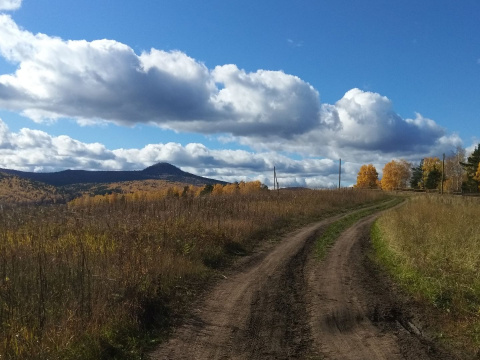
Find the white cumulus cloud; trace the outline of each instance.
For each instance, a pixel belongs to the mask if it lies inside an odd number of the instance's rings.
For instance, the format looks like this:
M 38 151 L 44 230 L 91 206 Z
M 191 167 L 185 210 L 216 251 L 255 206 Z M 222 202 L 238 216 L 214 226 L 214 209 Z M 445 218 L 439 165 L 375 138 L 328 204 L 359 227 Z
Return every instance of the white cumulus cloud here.
M 242 143 L 250 146 L 258 150 L 266 149 L 280 151 L 289 151 L 311 156 L 321 156 L 348 159 L 353 162 L 387 162 L 394 158 L 403 158 L 417 160 L 423 157 L 433 155 L 438 156 L 443 152 L 448 152 L 463 143 L 457 134 L 448 134 L 446 130 L 430 119 L 424 117 L 417 112 L 415 119 L 404 119 L 394 111 L 391 100 L 377 93 L 363 91 L 357 88 L 348 91 L 339 101 L 332 105 L 323 103 L 320 124 L 316 127 L 301 134 L 289 140 L 277 139 L 267 142 L 262 142 L 260 137 L 244 137 L 239 139 Z
M 111 40 L 98 40 L 90 42 L 82 40 L 64 40 L 43 34 L 33 34 L 20 28 L 9 15 L 0 15 L 0 53 L 8 60 L 17 65 L 16 73 L 0 75 L 0 107 L 21 112 L 35 121 L 55 120 L 64 117 L 73 118 L 85 123 L 89 119 L 103 120 L 122 125 L 133 125 L 137 123 L 149 123 L 172 129 L 212 133 L 228 132 L 238 136 L 261 132 L 289 136 L 312 128 L 318 119 L 320 106 L 318 94 L 314 88 L 299 78 L 279 71 L 258 71 L 254 73 L 247 73 L 233 65 L 218 66 L 212 72 L 203 64 L 179 51 L 165 51 L 154 49 L 138 55 L 127 45 Z
M 0 0 L 0 10 L 16 10 L 20 8 L 22 3 L 22 0 Z
M 320 112 L 319 94 L 313 87 L 299 78 L 279 71 L 270 71 L 260 70 L 255 73 L 247 73 L 233 65 L 216 66 L 212 74 L 215 82 L 221 84 L 222 88 L 214 98 L 215 105 L 228 120 L 225 129 L 235 129 L 231 133 L 238 135 L 257 133 L 266 134 L 274 134 L 286 138 L 296 134 L 302 133 L 312 128 L 318 123 Z

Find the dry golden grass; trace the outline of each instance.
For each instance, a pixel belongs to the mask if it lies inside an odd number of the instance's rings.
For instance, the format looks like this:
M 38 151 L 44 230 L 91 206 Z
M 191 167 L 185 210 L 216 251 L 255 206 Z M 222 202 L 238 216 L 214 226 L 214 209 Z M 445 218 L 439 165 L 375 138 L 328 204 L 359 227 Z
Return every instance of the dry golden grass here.
M 450 337 L 450 341 L 462 347 L 467 347 L 474 353 L 480 345 L 480 199 L 448 196 L 425 195 L 411 198 L 409 202 L 400 208 L 391 211 L 381 217 L 374 228 L 374 243 L 380 260 L 387 265 L 397 280 L 419 299 L 427 302 L 444 312 L 443 323 L 445 333 L 439 332 L 439 335 Z
M 119 197 L 108 197 L 108 201 L 71 206 L 17 207 L 0 209 L 0 359 L 141 359 L 141 349 L 150 336 L 158 338 L 156 330 L 166 328 L 184 302 L 195 295 L 190 284 L 201 282 L 224 265 L 236 254 L 244 253 L 268 236 L 328 215 L 381 200 L 387 195 L 377 192 L 344 190 L 340 191 L 295 191 L 275 193 L 264 191 L 247 194 L 199 196 L 168 196 L 160 199 L 143 197 L 127 201 Z
M 108 190 L 113 190 L 118 191 L 122 193 L 132 193 L 140 191 L 143 192 L 149 192 L 172 187 L 177 187 L 182 188 L 189 185 L 185 183 L 173 182 L 165 180 L 155 180 L 149 179 L 151 180 L 127 181 L 119 182 L 104 184 Z M 91 193 L 95 192 L 95 188 L 94 186 L 88 191 Z

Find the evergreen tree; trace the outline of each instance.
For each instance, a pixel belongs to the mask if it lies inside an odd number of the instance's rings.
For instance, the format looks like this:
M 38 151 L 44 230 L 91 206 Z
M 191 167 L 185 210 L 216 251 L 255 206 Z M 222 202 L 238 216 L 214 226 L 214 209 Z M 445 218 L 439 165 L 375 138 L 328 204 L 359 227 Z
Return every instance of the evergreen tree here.
M 201 196 L 207 195 L 211 193 L 212 193 L 212 192 L 214 188 L 214 186 L 210 184 L 206 184 L 208 185 L 205 185 L 203 189 L 201 190 L 200 195 Z
M 474 193 L 479 191 L 479 181 L 475 179 L 475 177 L 480 161 L 480 144 L 479 144 L 468 158 L 466 163 L 462 163 L 463 168 L 465 169 L 467 179 L 462 183 L 462 192 L 470 192 Z
M 425 188 L 428 189 L 437 189 L 442 179 L 442 172 L 436 167 L 434 167 L 428 174 L 425 183 Z
M 419 189 L 424 187 L 423 180 L 423 164 L 424 160 L 422 159 L 417 167 L 412 167 L 412 175 L 410 180 L 410 184 L 411 188 L 415 189 Z

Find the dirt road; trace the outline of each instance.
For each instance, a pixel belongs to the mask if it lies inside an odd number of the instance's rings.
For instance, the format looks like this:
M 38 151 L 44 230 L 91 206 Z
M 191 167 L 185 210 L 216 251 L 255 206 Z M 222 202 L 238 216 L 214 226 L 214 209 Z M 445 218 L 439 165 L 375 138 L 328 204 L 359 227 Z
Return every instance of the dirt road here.
M 351 227 L 336 242 L 325 259 L 320 262 L 314 258 L 312 249 L 315 240 L 328 225 L 340 217 L 334 217 L 309 226 L 285 236 L 281 242 L 261 249 L 256 253 L 245 258 L 199 302 L 191 317 L 176 331 L 171 339 L 151 354 L 151 360 L 178 359 L 349 359 L 361 360 L 388 359 L 443 360 L 454 359 L 423 338 L 419 330 L 402 311 L 401 306 L 383 282 L 376 278 L 375 273 L 365 256 L 368 246 L 368 230 L 375 217 L 371 216 Z

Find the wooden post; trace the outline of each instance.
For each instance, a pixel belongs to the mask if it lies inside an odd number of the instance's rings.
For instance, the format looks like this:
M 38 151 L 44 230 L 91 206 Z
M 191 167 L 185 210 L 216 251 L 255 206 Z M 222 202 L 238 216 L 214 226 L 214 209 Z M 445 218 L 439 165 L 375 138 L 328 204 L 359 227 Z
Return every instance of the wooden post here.
M 445 175 L 444 177 L 445 171 L 445 153 L 443 153 L 442 168 L 441 188 L 441 192 L 442 196 L 444 192 L 444 183 Z
M 341 186 L 341 157 L 339 160 L 339 176 L 338 187 L 340 190 Z
M 278 186 L 278 182 L 276 173 L 276 169 L 274 165 L 274 181 L 273 179 L 274 191 L 275 189 L 279 190 Z

